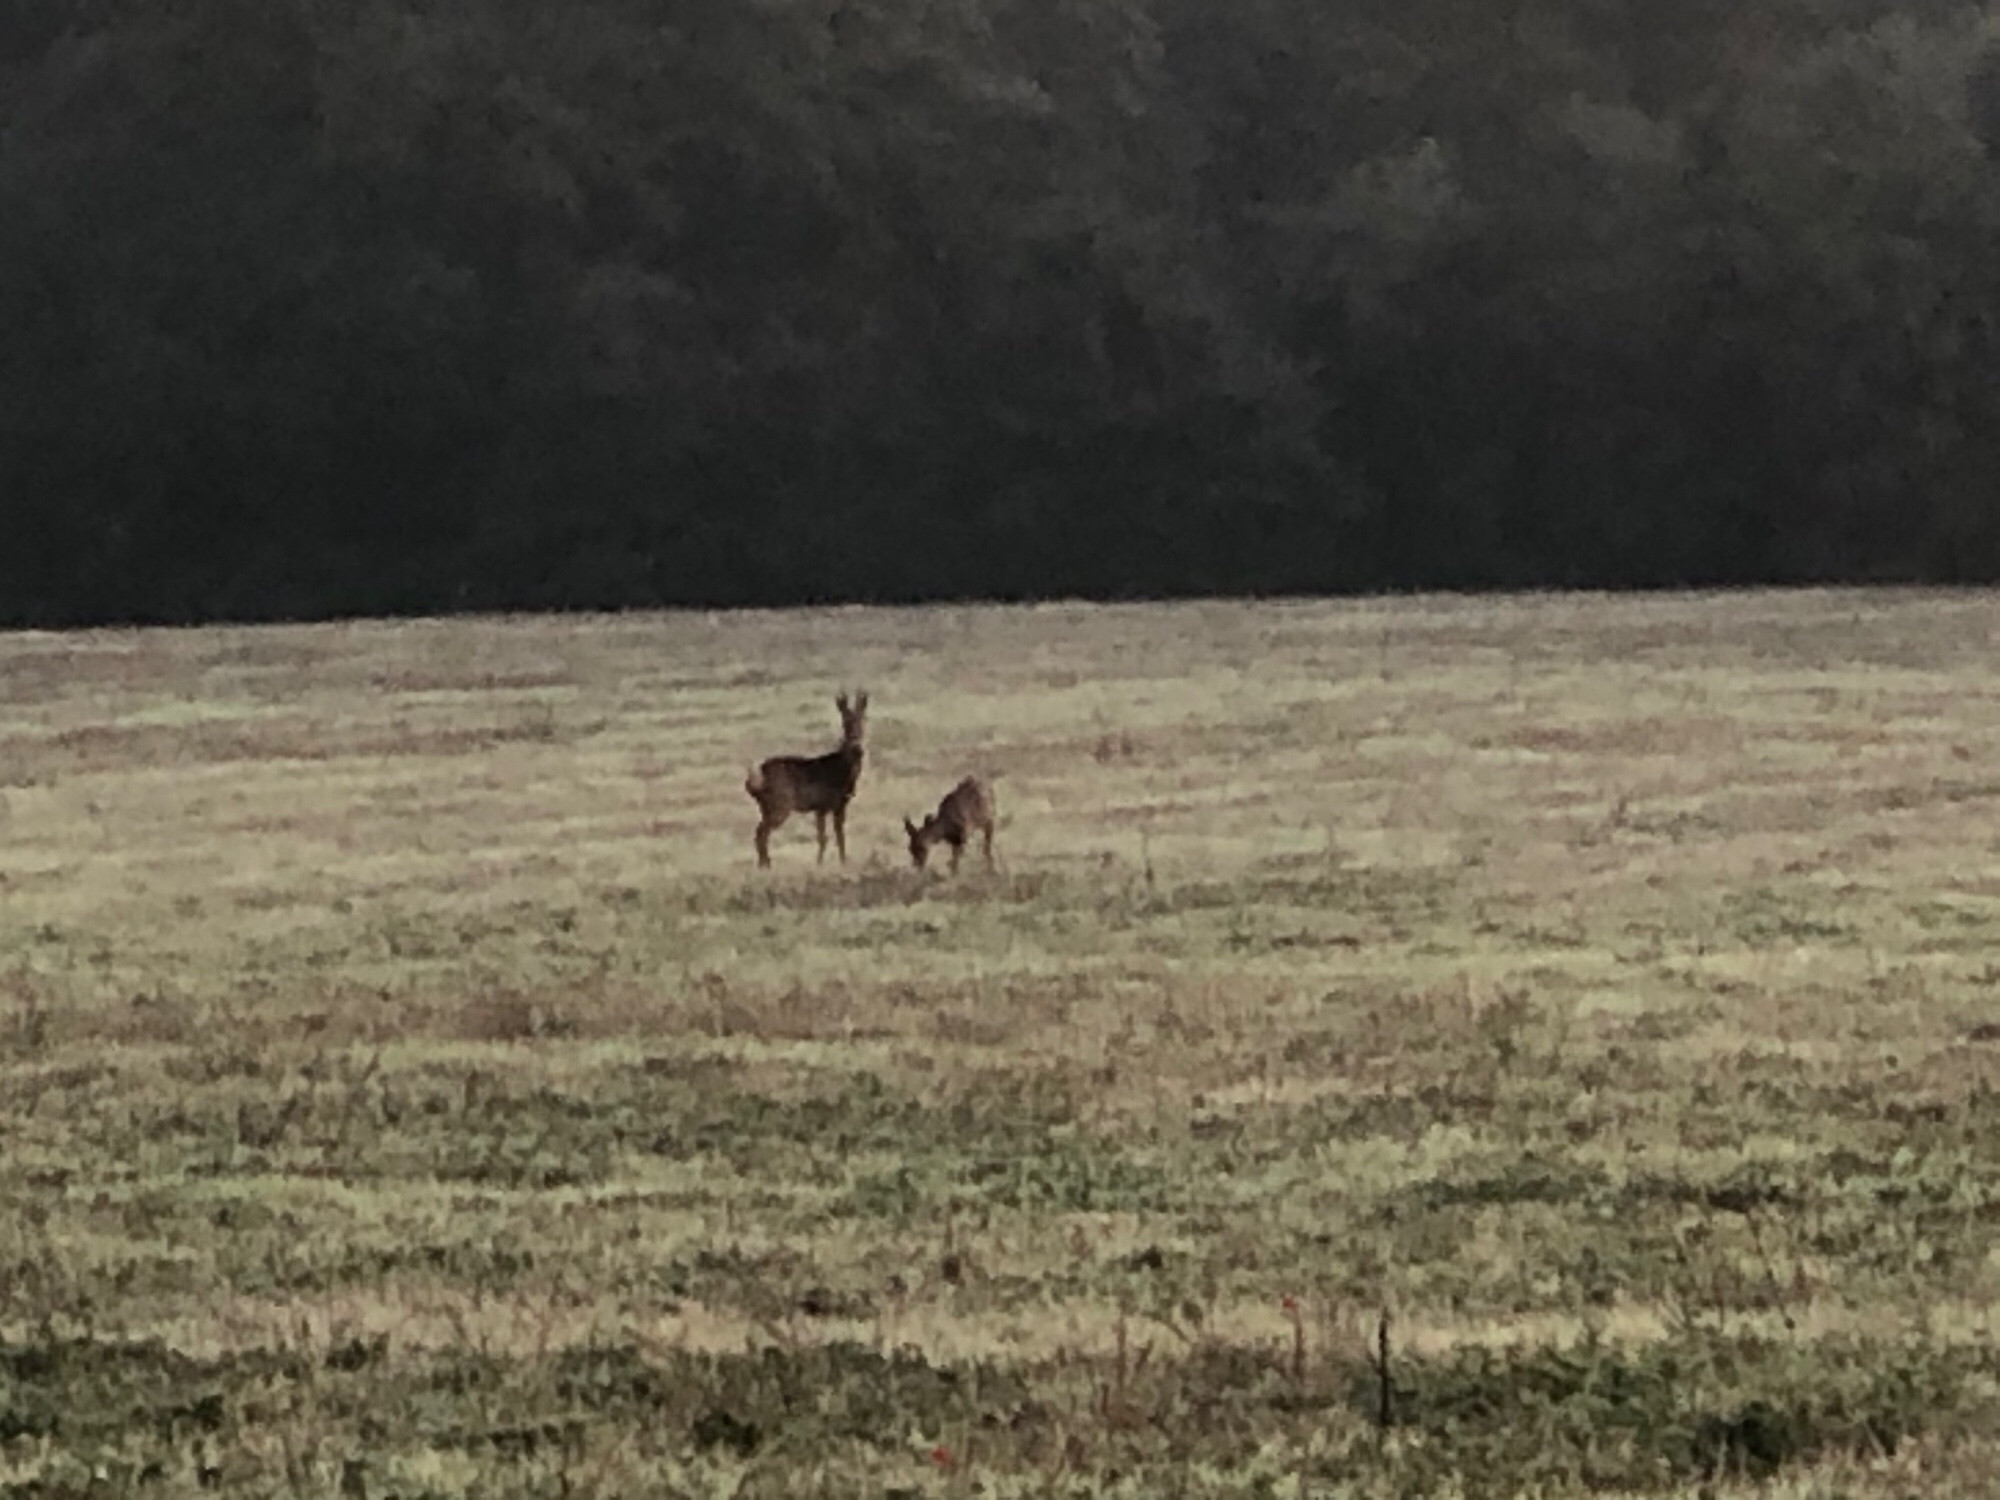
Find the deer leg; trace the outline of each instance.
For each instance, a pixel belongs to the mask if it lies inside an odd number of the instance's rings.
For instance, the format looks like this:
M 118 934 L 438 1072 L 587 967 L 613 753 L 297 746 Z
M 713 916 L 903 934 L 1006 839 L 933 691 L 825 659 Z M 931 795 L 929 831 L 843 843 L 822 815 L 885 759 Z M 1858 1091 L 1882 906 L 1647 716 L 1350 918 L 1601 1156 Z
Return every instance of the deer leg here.
M 958 872 L 963 846 L 963 837 L 950 840 L 951 854 L 950 869 L 954 877 Z
M 760 801 L 760 821 L 755 834 L 755 843 L 760 867 L 769 867 L 770 861 L 768 849 L 770 836 L 786 819 L 787 811 L 775 809 Z
M 816 863 L 823 863 L 827 845 L 827 814 L 823 812 L 815 813 L 818 850 Z
M 984 857 L 987 868 L 991 870 L 994 865 L 994 856 L 993 852 L 994 828 L 989 824 L 983 831 L 983 847 Z
M 847 859 L 844 833 L 845 811 L 844 807 L 834 810 L 833 819 L 840 861 L 844 865 Z

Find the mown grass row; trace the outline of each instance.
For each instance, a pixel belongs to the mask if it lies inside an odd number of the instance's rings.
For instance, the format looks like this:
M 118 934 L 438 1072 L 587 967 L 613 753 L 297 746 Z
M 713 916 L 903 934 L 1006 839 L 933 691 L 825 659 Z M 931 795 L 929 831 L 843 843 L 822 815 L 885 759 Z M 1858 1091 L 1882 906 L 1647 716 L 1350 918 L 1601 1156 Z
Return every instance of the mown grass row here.
M 0 1346 L 0 1445 L 60 1455 L 6 1494 L 51 1496 L 255 1481 L 302 1493 L 337 1475 L 372 1477 L 375 1492 L 414 1498 L 457 1494 L 465 1477 L 512 1494 L 563 1494 L 604 1475 L 659 1480 L 694 1470 L 818 1473 L 821 1493 L 900 1473 L 912 1494 L 945 1475 L 1012 1477 L 1015 1491 L 1070 1489 L 1086 1477 L 1143 1477 L 1164 1493 L 1211 1493 L 1282 1473 L 1326 1491 L 1394 1495 L 1663 1490 L 1692 1480 L 1759 1479 L 1825 1455 L 1888 1456 L 1913 1439 L 1958 1433 L 1988 1416 L 2000 1359 L 1993 1351 L 1910 1341 L 1823 1340 L 1805 1348 L 1750 1337 L 1688 1332 L 1638 1348 L 1593 1341 L 1562 1349 L 1464 1349 L 1436 1358 L 1392 1358 L 1389 1425 L 1381 1425 L 1379 1368 L 1361 1353 L 1199 1339 L 1169 1352 L 1150 1342 L 1058 1364 L 933 1362 L 914 1350 L 881 1350 L 850 1342 L 783 1344 L 743 1353 L 692 1353 L 605 1343 L 504 1360 L 465 1350 L 408 1358 L 367 1340 L 195 1359 L 159 1347 L 50 1337 Z M 424 1487 L 444 1457 L 457 1467 L 450 1489 Z M 267 1456 L 254 1437 L 276 1433 Z

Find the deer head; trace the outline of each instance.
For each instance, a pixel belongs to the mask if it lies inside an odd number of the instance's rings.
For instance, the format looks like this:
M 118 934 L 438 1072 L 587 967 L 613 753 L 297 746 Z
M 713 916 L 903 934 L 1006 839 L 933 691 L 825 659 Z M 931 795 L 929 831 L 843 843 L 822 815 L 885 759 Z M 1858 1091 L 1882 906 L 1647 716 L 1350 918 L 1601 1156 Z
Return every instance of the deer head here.
M 843 690 L 835 700 L 842 724 L 844 745 L 858 745 L 862 743 L 868 700 L 867 692 L 858 692 L 851 703 L 847 693 Z

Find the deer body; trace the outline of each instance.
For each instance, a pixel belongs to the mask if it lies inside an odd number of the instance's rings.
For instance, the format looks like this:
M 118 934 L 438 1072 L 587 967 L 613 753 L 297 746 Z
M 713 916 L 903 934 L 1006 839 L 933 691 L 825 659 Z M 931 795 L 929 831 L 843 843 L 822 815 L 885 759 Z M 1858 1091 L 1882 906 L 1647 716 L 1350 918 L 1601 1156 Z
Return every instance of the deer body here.
M 769 867 L 769 836 L 794 813 L 813 813 L 816 823 L 819 862 L 823 862 L 827 844 L 827 822 L 831 816 L 840 858 L 845 863 L 844 816 L 857 788 L 864 760 L 863 737 L 868 696 L 860 692 L 851 705 L 845 692 L 835 699 L 844 731 L 840 746 L 830 753 L 813 757 L 784 756 L 767 759 L 748 773 L 744 789 L 757 802 L 761 815 L 754 839 L 760 867 Z
M 982 836 L 984 858 L 989 869 L 993 866 L 993 843 L 997 812 L 992 790 L 983 779 L 969 775 L 944 797 L 937 810 L 919 826 L 903 819 L 913 861 L 919 870 L 925 867 L 930 847 L 941 841 L 951 849 L 951 871 L 957 873 L 964 845 L 975 832 Z

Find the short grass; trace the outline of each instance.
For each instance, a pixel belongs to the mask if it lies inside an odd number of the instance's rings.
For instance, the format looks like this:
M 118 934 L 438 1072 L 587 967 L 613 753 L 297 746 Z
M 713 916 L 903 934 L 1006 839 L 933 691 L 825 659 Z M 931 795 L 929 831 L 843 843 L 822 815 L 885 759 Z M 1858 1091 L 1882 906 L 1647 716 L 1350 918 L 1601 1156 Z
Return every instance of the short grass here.
M 0 1496 L 1615 1495 L 1986 1495 L 2000 1482 L 2000 641 L 2000 601 L 1982 594 L 1795 594 L 505 620 L 0 638 Z M 783 830 L 770 873 L 753 868 L 747 763 L 831 744 L 838 686 L 872 690 L 870 754 L 843 867 L 815 868 L 809 821 Z M 1002 869 L 923 878 L 906 868 L 899 825 L 971 770 L 996 779 Z

